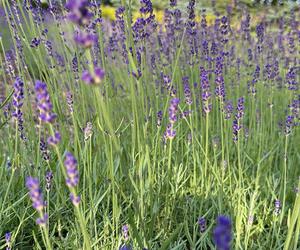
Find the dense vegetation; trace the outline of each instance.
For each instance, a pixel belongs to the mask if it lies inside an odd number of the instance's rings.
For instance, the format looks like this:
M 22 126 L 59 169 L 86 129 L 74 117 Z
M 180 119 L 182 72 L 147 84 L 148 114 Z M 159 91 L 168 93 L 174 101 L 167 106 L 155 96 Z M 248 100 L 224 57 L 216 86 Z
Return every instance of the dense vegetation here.
M 102 17 L 102 6 L 96 1 L 70 0 L 64 5 L 59 1 L 49 1 L 46 6 L 37 1 L 2 0 L 0 23 L 5 28 L 0 39 L 1 54 L 0 59 L 0 165 L 0 231 L 2 248 L 11 249 L 251 249 L 276 249 L 295 250 L 300 248 L 300 150 L 300 89 L 300 45 L 299 12 L 286 4 L 284 16 L 277 14 L 275 20 L 270 20 L 263 15 L 258 16 L 244 4 L 232 3 L 225 8 L 213 6 L 206 12 L 193 0 L 188 1 L 185 6 L 182 1 L 171 0 L 165 8 L 163 20 L 158 22 L 150 0 L 141 0 L 137 7 L 123 1 L 116 8 L 114 22 Z M 213 13 L 214 19 L 208 19 L 208 12 Z M 139 17 L 133 18 L 135 10 L 139 11 Z

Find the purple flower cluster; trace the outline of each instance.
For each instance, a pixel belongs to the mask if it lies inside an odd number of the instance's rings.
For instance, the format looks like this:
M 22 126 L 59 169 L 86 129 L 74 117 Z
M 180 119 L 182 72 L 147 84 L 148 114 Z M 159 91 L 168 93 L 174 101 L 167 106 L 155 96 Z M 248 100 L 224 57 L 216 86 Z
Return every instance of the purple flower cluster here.
M 236 118 L 236 119 L 240 120 L 244 115 L 245 106 L 244 105 L 244 101 L 245 103 L 244 97 L 242 97 L 238 99 L 237 109 Z
M 45 188 L 47 192 L 49 192 L 51 188 L 52 184 L 53 174 L 51 171 L 47 171 L 46 176 L 45 174 L 46 184 L 46 188 Z
M 215 93 L 218 98 L 222 101 L 226 100 L 225 99 L 225 90 L 223 73 L 224 61 L 223 63 L 224 58 L 222 56 L 218 56 L 216 59 L 215 74 L 216 75 L 215 80 L 215 85 L 216 85 L 215 89 Z
M 185 76 L 187 77 L 183 77 L 182 79 L 184 87 L 184 89 L 185 101 L 187 105 L 191 105 L 193 103 L 191 94 L 191 90 L 189 84 L 189 77 Z
M 150 12 L 150 15 L 153 11 L 152 3 L 151 0 L 140 0 L 141 5 L 142 5 L 140 9 L 140 12 L 143 14 L 149 14 Z
M 206 219 L 203 217 L 199 217 L 198 222 L 197 222 L 199 226 L 200 233 L 204 233 L 207 227 L 206 223 Z
M 233 141 L 236 142 L 238 141 L 238 137 L 239 131 L 240 131 L 242 127 L 241 122 L 242 117 L 243 119 L 244 113 L 244 108 L 245 110 L 244 101 L 244 97 L 242 97 L 238 99 L 237 110 L 236 108 L 237 112 L 234 119 L 233 122 L 232 128 L 233 130 Z
M 274 202 L 275 209 L 274 210 L 275 215 L 278 216 L 281 210 L 281 204 L 280 200 L 276 199 Z
M 41 226 L 45 226 L 47 222 L 48 216 L 45 212 L 44 214 L 45 205 L 45 201 L 44 203 L 42 192 L 40 188 L 38 179 L 31 177 L 27 177 L 26 181 L 26 185 L 29 191 L 29 194 L 33 204 L 33 206 L 38 212 L 40 216 L 36 221 L 37 224 Z
M 175 87 L 171 84 L 171 80 L 169 76 L 167 75 L 163 75 L 162 73 L 163 85 L 168 91 L 171 97 L 172 95 L 172 97 L 176 96 L 177 91 Z
M 231 118 L 233 113 L 234 109 L 232 101 L 228 100 L 225 102 L 224 109 L 224 118 L 227 120 Z
M 122 235 L 125 242 L 125 244 L 124 244 L 121 246 L 120 246 L 119 250 L 132 250 L 132 246 L 131 245 L 127 243 L 129 239 L 129 228 L 127 224 L 126 224 L 122 226 Z
M 128 241 L 129 239 L 129 228 L 127 224 L 125 225 L 123 225 L 122 228 L 122 234 L 125 241 Z
M 179 106 L 180 99 L 176 98 L 174 98 L 170 101 L 169 112 L 169 123 L 167 126 L 166 130 L 164 134 L 164 139 L 173 139 L 176 135 L 176 130 L 174 129 L 174 125 L 177 120 L 178 104 Z
M 119 250 L 132 250 L 132 249 L 131 245 L 127 245 L 125 244 L 121 246 L 120 246 Z
M 202 108 L 203 114 L 206 115 L 210 112 L 212 108 L 212 104 L 210 102 L 211 93 L 210 90 L 210 86 L 208 77 L 208 73 L 205 69 L 204 67 L 200 67 L 200 76 L 201 90 Z
M 262 45 L 263 47 L 264 36 L 265 28 L 263 23 L 260 23 L 260 24 L 256 26 L 256 32 L 258 41 L 257 42 L 257 47 L 258 53 L 262 53 L 263 48 Z
M 163 112 L 162 111 L 158 111 L 157 114 L 157 127 L 160 127 L 162 122 L 163 114 Z
M 249 93 L 251 93 L 254 97 L 256 94 L 256 83 L 258 82 L 260 74 L 260 67 L 261 66 L 257 65 L 253 74 L 253 77 L 250 85 L 249 86 Z
M 80 202 L 80 196 L 77 196 L 74 191 L 74 188 L 78 185 L 79 181 L 79 173 L 77 169 L 77 161 L 74 156 L 70 153 L 68 152 L 65 157 L 64 166 L 65 164 L 67 178 L 66 179 L 66 183 L 67 185 L 71 190 L 70 198 L 74 206 L 78 206 Z
M 169 121 L 172 125 L 173 124 L 177 121 L 177 117 L 178 107 L 180 100 L 177 98 L 173 98 L 172 100 L 171 98 L 169 109 Z
M 177 0 L 170 0 L 170 7 L 175 7 L 177 4 Z
M 97 35 L 94 34 L 81 31 L 78 31 L 74 36 L 74 41 L 79 45 L 85 48 L 89 48 L 93 46 L 93 45 L 97 43 L 98 39 Z
M 97 85 L 101 83 L 104 78 L 105 73 L 103 69 L 99 67 L 96 67 L 94 70 L 94 72 L 90 72 L 87 70 L 85 70 L 82 74 L 82 79 L 86 84 L 91 85 Z
M 53 108 L 52 103 L 51 103 L 49 94 L 47 89 L 47 85 L 44 83 L 38 80 L 37 82 L 36 80 L 35 88 L 36 96 L 38 104 L 38 108 L 40 112 L 40 116 L 39 117 L 41 121 L 49 123 L 53 123 L 56 117 L 56 114 L 52 112 Z
M 214 242 L 218 250 L 229 250 L 230 248 L 232 237 L 232 231 L 231 233 L 232 228 L 231 221 L 228 217 L 222 215 L 217 218 L 217 224 L 215 228 L 214 227 L 213 236 Z
M 296 91 L 298 88 L 297 76 L 296 72 L 296 68 L 294 67 L 290 67 L 286 75 L 286 80 L 288 87 L 289 91 L 290 90 Z
M 5 232 L 5 238 L 6 246 L 6 250 L 11 250 L 11 232 L 7 232 L 6 234 Z
M 76 24 L 81 25 L 85 25 L 89 24 L 90 21 L 93 16 L 92 12 L 89 11 L 89 6 L 90 4 L 88 0 L 69 0 L 66 4 L 65 6 L 68 11 L 69 11 L 68 18 L 68 19 Z
M 56 131 L 53 136 L 48 137 L 47 142 L 49 145 L 53 146 L 57 146 L 61 140 L 61 136 L 59 132 L 57 131 Z
M 15 110 L 12 115 L 16 118 L 16 121 L 18 126 L 18 130 L 20 133 L 20 137 L 24 140 L 26 139 L 23 132 L 24 129 L 23 124 L 23 114 L 21 109 L 23 105 L 24 93 L 24 84 L 22 80 L 18 77 L 17 78 L 14 84 L 13 107 L 14 105 L 15 109 Z

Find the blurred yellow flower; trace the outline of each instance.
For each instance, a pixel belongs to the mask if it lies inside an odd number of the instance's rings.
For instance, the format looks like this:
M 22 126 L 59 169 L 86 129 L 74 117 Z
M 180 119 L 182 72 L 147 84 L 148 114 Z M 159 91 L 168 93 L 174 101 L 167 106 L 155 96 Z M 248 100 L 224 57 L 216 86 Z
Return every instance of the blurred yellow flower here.
M 107 5 L 103 6 L 102 7 L 102 14 L 103 18 L 106 18 L 111 20 L 115 20 L 115 14 L 116 8 L 109 6 L 105 6 Z

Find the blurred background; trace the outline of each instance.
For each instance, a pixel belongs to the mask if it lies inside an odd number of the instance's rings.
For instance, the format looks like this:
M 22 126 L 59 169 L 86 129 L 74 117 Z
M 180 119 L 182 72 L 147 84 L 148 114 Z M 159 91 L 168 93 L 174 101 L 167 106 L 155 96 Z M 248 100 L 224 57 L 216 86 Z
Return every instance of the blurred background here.
M 205 9 L 206 18 L 209 25 L 213 24 L 218 15 L 227 15 L 230 13 L 231 24 L 232 28 L 239 28 L 242 14 L 246 9 L 251 16 L 251 29 L 254 31 L 255 26 L 262 21 L 270 24 L 278 22 L 281 16 L 288 15 L 292 9 L 296 14 L 297 18 L 299 18 L 300 8 L 300 0 L 196 0 L 196 6 L 195 11 L 197 16 L 195 21 L 200 21 L 200 17 Z M 2 4 L 5 2 L 11 5 L 15 4 L 24 5 L 25 2 L 30 3 L 35 7 L 42 3 L 42 7 L 47 11 L 44 12 L 47 17 L 48 7 L 47 3 L 49 0 L 0 0 L 0 39 L 2 39 L 5 48 L 9 48 L 9 45 L 12 45 L 9 40 L 10 34 L 7 24 L 7 20 L 4 9 Z M 115 11 L 121 4 L 125 2 L 130 5 L 133 10 L 133 21 L 140 16 L 139 10 L 140 6 L 140 0 L 92 0 L 102 5 L 102 17 L 108 20 L 115 20 Z M 170 0 L 152 0 L 155 15 L 158 22 L 162 23 L 164 19 L 164 10 L 169 8 Z M 183 16 L 187 13 L 187 7 L 189 0 L 177 0 L 177 8 L 181 9 Z M 51 0 L 52 4 L 58 3 L 57 6 L 62 6 L 68 0 Z M 58 7 L 58 11 L 62 11 L 62 7 Z M 49 22 L 49 27 L 51 30 L 51 19 Z

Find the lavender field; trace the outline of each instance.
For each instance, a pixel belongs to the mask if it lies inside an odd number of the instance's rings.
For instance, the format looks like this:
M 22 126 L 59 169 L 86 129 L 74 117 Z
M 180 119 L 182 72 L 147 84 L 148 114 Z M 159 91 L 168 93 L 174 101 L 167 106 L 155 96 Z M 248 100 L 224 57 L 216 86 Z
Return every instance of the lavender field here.
M 287 4 L 262 6 L 253 11 L 247 4 L 231 1 L 227 7 L 216 8 L 216 1 L 209 1 L 209 9 L 201 8 L 201 1 L 169 0 L 163 10 L 157 11 L 150 0 L 131 1 L 125 0 L 118 1 L 111 17 L 104 16 L 106 6 L 95 0 L 0 0 L 0 237 L 0 249 L 122 250 L 191 250 L 195 249 L 242 250 L 300 250 L 300 6 Z M 273 11 L 273 19 L 267 18 L 265 11 Z

